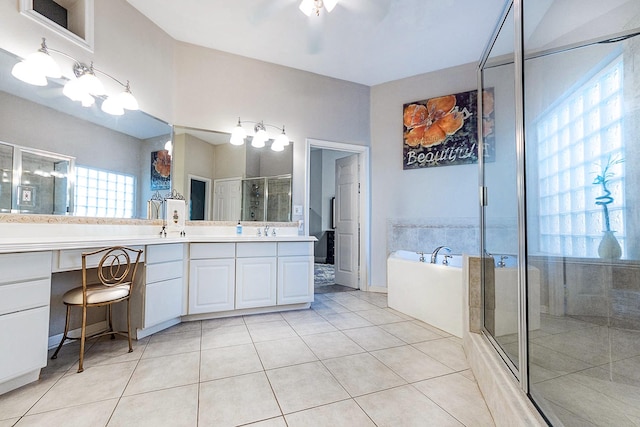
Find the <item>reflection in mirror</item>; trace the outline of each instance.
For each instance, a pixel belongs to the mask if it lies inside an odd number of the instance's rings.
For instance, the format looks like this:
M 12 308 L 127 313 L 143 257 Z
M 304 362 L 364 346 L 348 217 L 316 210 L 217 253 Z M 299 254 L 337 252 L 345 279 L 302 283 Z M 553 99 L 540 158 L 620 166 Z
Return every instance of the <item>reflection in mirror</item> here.
M 128 111 L 122 116 L 117 117 L 106 114 L 100 108 L 101 98 L 91 107 L 82 107 L 80 103 L 72 101 L 61 93 L 66 79 L 48 79 L 48 85 L 43 87 L 32 86 L 16 79 L 11 75 L 11 69 L 21 58 L 0 49 L 0 141 L 12 146 L 16 145 L 32 150 L 40 150 L 76 159 L 76 173 L 69 181 L 74 183 L 74 190 L 66 193 L 57 191 L 56 199 L 62 194 L 74 194 L 74 199 L 56 200 L 59 207 L 41 210 L 21 209 L 15 212 L 70 214 L 87 216 L 145 218 L 147 213 L 146 202 L 153 193 L 150 187 L 150 171 L 151 153 L 164 149 L 164 145 L 171 138 L 171 126 L 140 111 Z M 18 199 L 17 182 L 7 183 L 6 179 L 13 176 L 13 165 L 6 160 L 6 149 L 1 149 L 0 164 L 3 175 L 0 191 L 0 212 L 8 212 Z M 46 195 L 38 189 L 33 193 L 39 200 Z M 81 179 L 76 175 L 81 172 L 85 173 Z M 86 188 L 79 189 L 83 181 Z
M 175 126 L 173 139 L 172 178 L 172 188 L 188 198 L 189 216 L 190 220 L 251 221 L 262 221 L 285 222 L 291 221 L 291 179 L 293 168 L 293 142 L 285 147 L 284 151 L 277 152 L 270 149 L 272 141 L 268 141 L 263 148 L 253 148 L 249 142 L 240 146 L 229 144 L 230 137 L 228 133 Z

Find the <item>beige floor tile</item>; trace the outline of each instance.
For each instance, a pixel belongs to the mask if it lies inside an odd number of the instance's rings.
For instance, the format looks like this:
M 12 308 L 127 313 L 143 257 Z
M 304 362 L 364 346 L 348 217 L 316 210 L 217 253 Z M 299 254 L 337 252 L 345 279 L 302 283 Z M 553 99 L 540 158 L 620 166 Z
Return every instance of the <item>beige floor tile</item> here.
M 261 314 L 247 315 L 243 316 L 244 320 L 247 325 L 255 323 L 260 323 L 276 321 L 280 321 L 285 320 L 280 313 L 264 313 L 266 314 Z
M 227 326 L 238 326 L 246 324 L 242 316 L 235 316 L 231 317 L 224 318 L 203 320 L 201 322 L 203 331 L 206 329 L 214 329 Z
M 345 313 L 350 312 L 350 310 L 344 306 L 337 302 L 331 299 L 327 299 L 327 300 L 322 301 L 322 307 L 330 309 L 334 311 L 332 312 L 339 313 Z
M 327 368 L 347 391 L 352 397 L 387 389 L 401 385 L 407 382 L 390 369 L 368 353 L 359 354 L 326 360 L 323 362 Z
M 154 335 L 177 334 L 182 334 L 188 332 L 200 332 L 202 328 L 200 321 L 185 321 L 157 333 Z
M 489 427 L 495 425 L 492 417 L 489 411 L 482 395 L 476 383 L 459 374 L 451 374 L 427 380 L 414 384 L 414 386 L 451 415 L 468 427 Z
M 618 410 L 626 415 L 640 417 L 640 387 L 636 384 L 630 384 L 617 380 L 622 378 L 617 376 L 611 377 L 611 372 L 605 369 L 599 367 L 582 371 L 569 375 L 570 378 L 590 388 L 619 403 Z
M 399 322 L 405 320 L 399 316 L 388 311 L 382 308 L 376 308 L 376 309 L 360 311 L 359 310 L 358 315 L 375 325 L 379 325 L 383 324 Z
M 110 399 L 102 401 L 74 406 L 56 410 L 25 416 L 16 425 L 16 427 L 43 427 L 41 426 L 53 427 L 58 426 L 63 427 L 84 427 L 105 426 L 113 412 L 119 399 Z
M 451 373 L 453 370 L 431 357 L 417 350 L 411 346 L 405 344 L 405 346 L 386 349 L 373 352 L 371 354 L 403 378 L 408 382 L 415 382 Z
M 345 307 L 349 310 L 353 311 L 372 310 L 378 308 L 378 307 L 372 304 L 354 296 L 349 295 L 346 293 L 342 293 L 348 295 L 340 296 L 336 296 L 332 299 L 339 304 Z
M 408 385 L 359 397 L 355 399 L 360 406 L 379 427 L 423 427 L 427 426 L 448 427 L 459 427 L 463 425 L 419 391 L 412 386 Z
M 192 352 L 147 359 L 142 359 L 135 370 L 125 390 L 124 395 L 126 396 L 180 386 L 197 383 L 199 378 L 200 352 Z
M 318 319 L 314 319 L 303 321 L 295 321 L 293 322 L 289 321 L 290 326 L 294 329 L 297 334 L 301 336 L 321 333 L 337 331 L 337 329 L 330 323 L 322 318 L 321 316 L 317 315 Z
M 226 347 L 252 343 L 251 337 L 248 331 L 247 326 L 243 324 L 244 325 L 227 326 L 214 329 L 209 329 L 203 330 L 201 348 L 203 349 L 208 349 Z
M 56 359 L 50 359 L 56 349 L 52 349 L 48 351 L 47 366 L 42 369 L 41 373 L 45 373 L 49 374 L 59 372 L 63 373 L 69 370 L 74 364 L 77 371 L 77 365 L 79 358 L 79 353 L 80 343 L 77 341 L 73 341 L 63 346 Z M 89 352 L 95 341 L 90 341 L 85 349 L 85 355 Z
M 39 380 L 4 394 L 0 396 L 0 419 L 19 417 L 23 415 L 49 390 L 53 387 L 56 382 L 62 378 L 64 372 L 56 372 L 51 374 L 41 374 Z
M 427 323 L 423 322 L 419 320 L 412 319 L 412 322 L 415 324 L 433 332 L 442 337 L 450 338 L 454 340 L 458 340 L 460 344 L 462 344 L 462 340 L 461 339 L 450 334 L 446 332 Z
M 277 320 L 264 323 L 251 323 L 247 324 L 247 327 L 254 343 L 274 340 L 297 337 L 296 333 L 286 321 L 282 320 Z
M 635 427 L 623 411 L 624 405 L 616 399 L 612 399 L 598 390 L 593 389 L 573 379 L 571 375 L 556 378 L 537 384 L 532 384 L 531 388 L 533 396 L 540 396 L 574 414 L 579 414 L 579 416 L 598 426 Z
M 359 406 L 351 399 L 342 401 L 286 415 L 287 427 L 375 427 L 375 425 Z
M 201 351 L 200 374 L 200 381 L 207 381 L 262 371 L 263 366 L 253 344 L 245 344 L 243 345 L 205 350 Z
M 9 418 L 11 419 L 1 420 L 0 421 L 0 427 L 12 427 L 18 422 L 20 418 Z
M 470 370 L 472 369 L 468 369 L 458 372 L 460 374 L 471 381 L 477 382 L 477 381 L 473 373 L 474 372 Z
M 102 339 L 94 344 L 89 350 L 85 352 L 84 365 L 85 368 L 91 366 L 97 365 L 135 361 L 139 360 L 142 356 L 149 340 L 148 338 L 132 342 L 133 351 L 129 354 L 128 339 L 120 337 L 114 340 L 108 339 Z
M 234 426 L 264 420 L 282 415 L 269 383 L 264 373 L 261 372 L 201 383 L 200 385 L 198 419 L 201 426 Z
M 198 423 L 197 417 L 198 413 L 198 384 L 184 386 L 145 393 L 121 398 L 107 427 L 129 426 L 146 427 L 170 426 L 175 427 L 195 427 Z
M 372 351 L 387 348 L 405 345 L 405 342 L 383 330 L 377 326 L 367 327 L 344 330 L 343 333 L 367 351 Z
M 304 364 L 275 369 L 266 372 L 284 414 L 298 411 L 346 399 L 350 396 L 347 393 L 326 368 L 318 361 Z
M 422 327 L 410 321 L 406 321 L 404 322 L 394 323 L 390 324 L 380 325 L 381 328 L 395 336 L 410 344 L 425 341 L 442 338 L 442 336 L 436 333 Z
M 330 314 L 323 317 L 338 329 L 342 330 L 362 327 L 373 326 L 373 324 L 363 318 L 352 312 L 348 312 L 344 313 Z
M 285 421 L 284 417 L 275 417 L 277 418 L 273 418 L 258 422 L 244 425 L 247 427 L 287 427 L 287 423 Z
M 593 327 L 592 324 L 568 317 L 562 316 L 554 316 L 547 314 L 541 314 L 541 326 L 540 330 L 549 334 L 555 334 L 568 332 L 574 330 Z
M 301 310 L 297 310 L 282 312 L 281 314 L 284 319 L 291 324 L 295 322 L 304 322 L 316 320 L 324 320 L 321 316 L 312 309 L 305 309 Z
M 143 359 L 169 355 L 196 351 L 200 351 L 202 333 L 199 331 L 190 331 L 179 334 L 173 334 L 155 335 L 151 336 L 142 356 Z
M 271 369 L 319 360 L 300 337 L 284 339 L 256 343 L 255 347 L 265 369 Z
M 410 321 L 414 320 L 412 317 L 405 314 L 401 312 L 388 307 L 384 309 L 385 310 L 405 320 Z
M 74 371 L 63 376 L 33 407 L 28 413 L 29 415 L 58 409 L 120 397 L 129 381 L 136 366 L 137 362 L 125 362 L 123 363 L 96 366 L 87 368 L 84 372 L 78 373 Z
M 354 293 L 356 297 L 360 298 L 364 300 L 381 308 L 387 307 L 387 293 L 364 292 L 360 291 L 355 293 Z
M 466 358 L 462 345 L 449 338 L 444 338 L 442 339 L 432 340 L 414 344 L 414 347 L 436 360 L 456 371 L 459 371 L 469 369 L 469 365 Z
M 330 332 L 301 337 L 318 358 L 325 359 L 366 352 L 364 350 L 342 332 Z

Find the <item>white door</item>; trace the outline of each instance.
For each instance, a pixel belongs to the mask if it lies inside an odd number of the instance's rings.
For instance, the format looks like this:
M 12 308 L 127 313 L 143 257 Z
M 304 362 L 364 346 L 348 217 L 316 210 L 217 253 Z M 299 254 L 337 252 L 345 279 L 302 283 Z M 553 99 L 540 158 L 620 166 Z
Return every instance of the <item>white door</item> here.
M 214 220 L 237 221 L 241 219 L 241 201 L 242 197 L 241 184 L 241 179 L 234 179 L 230 180 L 214 180 Z
M 189 293 L 189 314 L 205 313 L 232 310 L 235 308 L 235 258 L 224 258 L 222 259 L 190 259 Z
M 335 235 L 335 283 L 341 285 L 359 289 L 359 222 L 359 186 L 358 153 L 350 156 L 336 160 L 335 179 L 336 184 Z

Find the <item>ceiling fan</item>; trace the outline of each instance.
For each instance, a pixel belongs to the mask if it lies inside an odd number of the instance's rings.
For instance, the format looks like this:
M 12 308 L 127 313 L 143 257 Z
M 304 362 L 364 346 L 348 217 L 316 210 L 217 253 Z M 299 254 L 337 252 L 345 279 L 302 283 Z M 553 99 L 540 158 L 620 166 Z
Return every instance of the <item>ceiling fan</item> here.
M 316 16 L 320 16 L 320 11 L 324 8 L 327 12 L 331 12 L 334 9 L 338 2 L 338 0 L 302 0 L 298 8 L 306 15 L 310 17 L 313 12 Z

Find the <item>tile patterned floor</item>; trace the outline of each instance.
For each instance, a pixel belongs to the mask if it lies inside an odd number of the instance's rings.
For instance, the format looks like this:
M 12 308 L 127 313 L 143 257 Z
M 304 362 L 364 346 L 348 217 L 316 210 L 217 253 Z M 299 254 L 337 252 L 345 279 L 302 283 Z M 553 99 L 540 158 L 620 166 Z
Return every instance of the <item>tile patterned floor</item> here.
M 624 426 L 635 427 L 640 426 L 640 331 L 608 327 L 572 318 L 541 314 L 541 328 L 531 332 L 529 351 L 531 390 L 537 401 L 551 417 L 554 425 L 579 426 Z M 504 349 L 515 359 L 518 350 L 517 335 L 499 337 Z
M 231 426 L 246 425 L 266 427 L 329 426 L 493 426 L 494 422 L 470 371 L 459 339 L 388 308 L 385 295 L 355 291 L 317 295 L 311 309 L 305 310 L 183 323 L 135 343 L 133 353 L 127 353 L 126 340 L 98 341 L 87 350 L 84 373 L 76 374 L 77 344 L 64 346 L 59 357 L 44 369 L 41 380 L 0 397 L 0 426 Z

